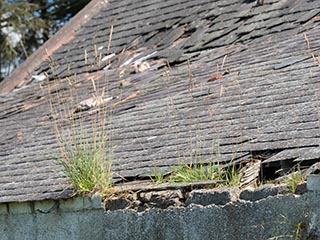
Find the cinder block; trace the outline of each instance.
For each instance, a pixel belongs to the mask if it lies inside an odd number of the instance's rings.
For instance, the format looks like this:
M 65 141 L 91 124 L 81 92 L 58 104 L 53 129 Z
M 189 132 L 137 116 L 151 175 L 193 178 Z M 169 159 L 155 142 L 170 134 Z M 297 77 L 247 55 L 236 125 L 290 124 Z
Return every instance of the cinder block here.
M 30 202 L 20 202 L 22 203 L 16 202 L 12 202 L 14 203 L 9 203 L 9 214 L 28 214 L 32 213 L 32 207 Z
M 83 208 L 86 209 L 101 209 L 102 207 L 102 200 L 101 196 L 97 195 L 94 195 L 96 196 L 90 197 L 92 198 L 88 197 L 83 198 Z
M 236 201 L 238 198 L 239 187 L 226 187 L 226 188 L 206 189 L 192 190 L 188 195 L 188 197 L 186 201 L 186 205 L 193 204 L 199 204 L 205 206 L 213 204 L 218 205 L 224 205 L 232 201 Z
M 45 213 L 53 213 L 57 211 L 58 205 L 57 207 L 58 202 L 51 200 L 47 200 L 49 201 L 41 201 L 35 202 L 35 203 L 34 207 L 36 212 Z
M 102 208 L 102 197 L 100 195 L 96 195 L 91 198 L 91 199 L 93 207 L 94 208 L 98 209 Z
M 84 209 L 84 198 L 82 197 L 74 197 L 76 198 L 72 198 L 65 200 L 60 200 L 59 205 L 59 209 L 62 211 L 78 211 Z
M 8 211 L 7 204 L 0 204 L 0 215 L 7 215 L 8 213 Z

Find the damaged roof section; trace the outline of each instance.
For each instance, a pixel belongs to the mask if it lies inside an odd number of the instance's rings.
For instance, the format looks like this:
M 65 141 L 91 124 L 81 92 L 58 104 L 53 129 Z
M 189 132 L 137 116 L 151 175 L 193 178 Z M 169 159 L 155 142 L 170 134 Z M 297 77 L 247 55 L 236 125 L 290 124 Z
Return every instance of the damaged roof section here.
M 111 1 L 103 7 L 78 30 L 72 39 L 66 42 L 31 72 L 28 81 L 21 82 L 20 87 L 9 93 L 0 96 L 0 162 L 0 202 L 21 201 L 61 197 L 61 192 L 69 197 L 68 182 L 63 176 L 55 159 L 58 146 L 51 121 L 57 119 L 68 129 L 71 114 L 76 114 L 84 119 L 84 126 L 90 133 L 89 121 L 97 109 L 103 109 L 110 114 L 108 136 L 113 162 L 114 181 L 149 178 L 156 170 L 167 173 L 180 163 L 199 162 L 217 162 L 225 164 L 258 159 L 272 174 L 281 168 L 289 169 L 298 163 L 303 167 L 310 166 L 320 160 L 319 56 L 319 19 L 320 1 L 310 1 L 306 4 L 298 1 L 265 1 L 265 5 L 256 5 L 256 1 L 198 1 L 156 1 Z M 52 97 L 54 108 L 63 111 L 65 103 L 69 102 L 73 90 L 78 93 L 75 103 L 68 115 L 51 115 L 47 98 Z

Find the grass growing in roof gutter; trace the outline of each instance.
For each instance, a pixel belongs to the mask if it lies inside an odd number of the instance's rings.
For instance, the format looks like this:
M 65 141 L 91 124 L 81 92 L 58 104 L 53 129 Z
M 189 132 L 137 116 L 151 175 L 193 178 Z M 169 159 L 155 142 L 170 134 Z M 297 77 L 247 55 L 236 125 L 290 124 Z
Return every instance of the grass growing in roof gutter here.
M 201 164 L 197 165 L 193 164 L 186 164 L 180 166 L 175 170 L 174 170 L 170 176 L 169 175 L 168 181 L 173 182 L 191 182 L 201 180 L 217 180 L 217 179 L 221 180 L 221 177 L 222 173 L 220 168 L 212 164 L 207 165 Z
M 73 76 L 69 71 L 69 77 L 62 79 L 55 79 L 53 85 L 56 89 L 51 91 L 49 82 L 48 92 L 51 117 L 53 120 L 53 126 L 59 149 L 59 156 L 57 160 L 63 167 L 63 173 L 68 179 L 77 194 L 82 194 L 80 195 L 99 193 L 103 198 L 111 194 L 112 180 L 112 174 L 111 167 L 112 163 L 111 152 L 112 152 L 108 142 L 108 128 L 110 118 L 104 105 L 111 99 L 105 96 L 105 88 L 100 88 L 96 85 L 95 80 L 91 79 L 93 90 L 85 89 L 86 92 L 91 93 L 86 95 L 89 99 L 81 100 L 81 85 L 77 80 L 76 75 Z M 97 47 L 94 45 L 94 60 L 92 61 L 91 68 L 97 67 L 100 69 L 102 62 L 102 55 L 98 51 Z M 55 63 L 53 59 L 49 57 L 52 76 L 57 76 L 55 73 Z M 113 26 L 111 26 L 107 49 L 109 53 L 112 38 Z M 89 63 L 86 49 L 84 52 L 84 63 Z M 106 77 L 104 82 L 102 86 L 108 86 L 108 80 Z M 68 90 L 64 89 L 67 84 Z M 70 65 L 67 70 L 70 71 Z
M 88 139 L 82 138 L 83 134 L 73 136 L 73 141 L 72 143 L 61 140 L 60 147 L 61 157 L 57 160 L 63 167 L 63 172 L 65 176 L 67 176 L 71 184 L 76 190 L 77 194 L 89 194 L 98 193 L 103 196 L 107 195 L 112 185 L 111 176 L 111 166 L 112 160 L 106 156 L 108 150 L 106 140 L 104 135 L 99 136 L 99 133 L 93 132 L 94 136 Z
M 110 173 L 110 169 L 107 165 L 106 167 L 104 161 L 105 158 L 103 153 L 99 146 L 87 146 L 82 144 L 79 146 L 77 146 L 73 149 L 68 151 L 69 156 L 66 158 L 62 158 L 58 160 L 64 168 L 63 172 L 67 176 L 71 183 L 77 190 L 78 193 L 87 193 L 98 192 L 106 195 L 108 188 L 111 187 Z
M 221 180 L 225 182 L 220 185 L 225 186 L 240 186 L 241 175 L 234 165 L 227 167 L 223 168 L 218 164 L 214 163 L 204 164 L 202 163 L 198 164 L 194 164 L 183 164 L 177 167 L 179 168 L 173 170 L 170 175 L 166 176 L 162 175 L 158 172 L 154 173 L 154 177 L 150 178 L 156 183 L 171 182 L 191 182 L 203 180 Z
M 53 91 L 55 95 L 53 97 L 49 86 L 49 103 L 51 115 L 53 122 L 54 133 L 58 144 L 58 155 L 57 160 L 63 167 L 62 172 L 68 179 L 74 189 L 76 194 L 85 195 L 98 193 L 104 197 L 109 195 L 112 186 L 111 167 L 112 163 L 111 154 L 111 149 L 107 142 L 108 136 L 106 126 L 109 125 L 108 121 L 108 115 L 103 105 L 100 106 L 97 102 L 104 100 L 104 90 L 101 92 L 98 91 L 93 80 L 92 83 L 94 92 L 89 100 L 96 101 L 96 105 L 93 107 L 92 111 L 86 110 L 79 110 L 79 97 L 76 85 L 76 80 L 67 78 L 69 89 L 64 92 L 57 91 Z M 57 85 L 61 84 L 62 79 Z
M 212 151 L 209 151 L 213 158 L 205 163 L 203 161 L 203 156 L 208 154 L 202 151 L 206 146 L 203 147 L 200 131 L 201 127 L 197 125 L 196 129 L 191 131 L 190 141 L 190 145 L 188 149 L 182 149 L 188 154 L 183 153 L 181 155 L 178 148 L 177 151 L 177 158 L 180 159 L 184 158 L 187 161 L 183 161 L 178 160 L 177 168 L 171 169 L 171 173 L 168 175 L 161 174 L 160 170 L 155 169 L 150 177 L 155 183 L 172 182 L 191 182 L 205 180 L 223 180 L 225 186 L 240 186 L 241 175 L 243 175 L 241 169 L 237 169 L 236 165 L 231 161 L 231 166 L 224 166 L 218 161 L 220 158 L 219 138 L 216 145 L 216 141 L 212 140 Z M 187 62 L 187 67 L 188 91 L 191 96 L 198 86 L 199 85 L 202 89 L 202 85 L 197 83 L 194 78 L 191 69 L 191 64 L 189 60 Z M 171 97 L 169 97 L 167 105 L 168 111 L 168 115 L 176 118 L 177 114 L 177 109 Z M 238 80 L 233 80 L 230 84 L 228 83 L 224 88 L 221 84 L 220 98 L 222 96 L 224 91 L 226 91 L 227 87 L 232 85 L 236 85 L 239 95 L 239 102 L 241 102 L 241 88 Z M 169 66 L 165 71 L 164 75 L 167 82 L 171 78 L 169 73 L 170 67 Z M 225 56 L 222 63 L 221 70 L 222 72 L 227 56 Z M 180 129 L 176 129 L 176 133 L 177 135 Z M 236 149 L 232 152 L 236 155 Z M 219 72 L 219 67 L 217 66 L 217 72 Z M 240 119 L 242 118 L 241 111 L 240 112 Z M 242 128 L 240 120 L 240 129 Z M 239 103 L 239 107 L 241 110 L 241 106 Z M 232 159 L 236 159 L 233 155 Z M 185 163 L 189 161 L 189 164 Z M 210 115 L 209 108 L 208 111 Z

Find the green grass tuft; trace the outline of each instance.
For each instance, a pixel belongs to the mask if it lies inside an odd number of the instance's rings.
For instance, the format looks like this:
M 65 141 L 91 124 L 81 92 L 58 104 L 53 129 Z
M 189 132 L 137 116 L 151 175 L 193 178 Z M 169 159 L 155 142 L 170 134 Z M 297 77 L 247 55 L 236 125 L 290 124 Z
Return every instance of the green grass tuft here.
M 53 121 L 53 127 L 58 145 L 59 154 L 56 160 L 63 166 L 62 170 L 77 194 L 91 194 L 98 193 L 103 197 L 109 195 L 112 184 L 112 178 L 111 165 L 112 163 L 110 146 L 107 143 L 107 127 L 109 124 L 107 120 L 108 115 L 103 107 L 96 106 L 95 112 L 91 113 L 87 112 L 76 111 L 80 101 L 75 87 L 72 87 L 75 81 L 70 81 L 70 89 L 64 95 L 58 91 L 54 96 L 50 94 L 49 88 L 49 101 L 50 111 Z M 104 92 L 99 93 L 96 89 L 95 83 L 92 81 L 94 92 L 93 96 L 97 99 L 104 96 Z M 56 102 L 60 104 L 52 104 Z
M 200 164 L 183 164 L 177 167 L 179 168 L 173 170 L 169 176 L 164 176 L 160 173 L 154 173 L 153 181 L 157 183 L 168 182 L 191 182 L 203 180 L 224 180 L 224 186 L 239 186 L 241 177 L 239 173 L 234 166 L 223 168 L 218 164 L 213 163 L 205 164 Z
M 103 196 L 107 195 L 109 190 L 111 186 L 111 160 L 106 160 L 105 147 L 103 143 L 93 144 L 81 143 L 81 144 L 65 149 L 64 158 L 57 159 L 64 168 L 63 172 L 68 178 L 73 187 L 76 189 L 77 193 L 84 194 L 93 193 L 97 192 Z
M 216 180 L 220 179 L 221 175 L 221 169 L 217 166 L 213 164 L 206 165 L 202 164 L 194 165 L 196 164 L 186 164 L 180 166 L 175 170 L 172 173 L 168 178 L 169 183 L 170 182 L 191 182 L 199 180 Z

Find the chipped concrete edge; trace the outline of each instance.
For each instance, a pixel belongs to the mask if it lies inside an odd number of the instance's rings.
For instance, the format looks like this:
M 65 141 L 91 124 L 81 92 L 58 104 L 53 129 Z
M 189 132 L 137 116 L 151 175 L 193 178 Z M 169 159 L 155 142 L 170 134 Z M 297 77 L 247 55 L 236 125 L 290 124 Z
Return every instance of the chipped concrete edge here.
M 104 207 L 106 211 L 124 210 L 131 210 L 139 212 L 143 212 L 151 209 L 186 208 L 192 205 L 206 206 L 211 205 L 223 206 L 237 202 L 254 202 L 271 197 L 282 195 L 290 195 L 299 196 L 307 193 L 306 183 L 305 182 L 298 184 L 296 191 L 293 193 L 288 184 L 266 184 L 256 188 L 248 188 L 242 189 L 238 187 L 227 187 L 209 188 L 189 190 L 183 189 L 152 191 L 139 191 L 124 195 L 114 196 L 105 200 L 104 203 Z

